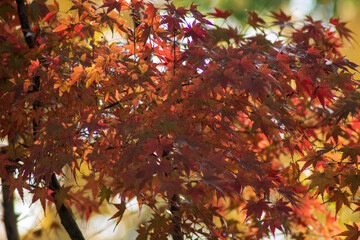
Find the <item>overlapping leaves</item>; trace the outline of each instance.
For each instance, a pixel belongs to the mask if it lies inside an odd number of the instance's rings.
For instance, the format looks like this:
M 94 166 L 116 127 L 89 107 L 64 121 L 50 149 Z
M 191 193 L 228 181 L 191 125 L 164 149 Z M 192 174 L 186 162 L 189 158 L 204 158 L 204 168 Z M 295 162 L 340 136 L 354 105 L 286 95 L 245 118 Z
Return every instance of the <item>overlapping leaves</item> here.
M 348 70 L 354 70 L 356 66 L 340 55 L 341 38 L 350 39 L 350 32 L 343 23 L 335 19 L 330 20 L 336 30 L 307 16 L 300 28 L 295 29 L 291 17 L 282 12 L 272 12 L 273 25 L 280 27 L 279 40 L 273 41 L 267 38 L 268 28 L 265 21 L 257 13 L 249 11 L 249 23 L 256 31 L 255 35 L 246 37 L 233 28 L 215 26 L 210 21 L 215 17 L 227 19 L 231 12 L 218 10 L 205 16 L 192 4 L 189 10 L 170 3 L 161 8 L 139 1 L 128 2 L 109 0 L 98 6 L 89 1 L 75 1 L 71 10 L 75 13 L 59 19 L 57 2 L 36 27 L 39 46 L 31 51 L 27 51 L 15 23 L 1 21 L 1 60 L 5 63 L 0 72 L 7 83 L 1 86 L 1 138 L 17 135 L 20 140 L 16 151 L 6 153 L 9 162 L 14 162 L 18 176 L 8 178 L 12 190 L 30 189 L 34 196 L 33 201 L 40 200 L 43 206 L 50 197 L 48 191 L 38 190 L 48 185 L 52 173 L 62 174 L 66 166 L 75 178 L 82 164 L 86 164 L 94 176 L 84 174 L 83 180 L 90 182 L 78 190 L 68 189 L 61 197 L 61 201 L 70 200 L 71 193 L 77 200 L 71 202 L 89 218 L 92 209 L 99 203 L 114 204 L 117 210 L 113 217 L 119 223 L 126 209 L 126 201 L 136 197 L 140 205 L 148 204 L 155 213 L 149 223 L 139 229 L 139 238 L 145 239 L 148 232 L 155 239 L 166 239 L 174 228 L 173 213 L 159 207 L 158 201 L 172 204 L 173 195 L 181 196 L 177 207 L 182 229 L 188 236 L 259 238 L 279 230 L 296 236 L 298 228 L 305 234 L 313 231 L 328 237 L 333 226 L 322 227 L 316 224 L 316 218 L 301 200 L 304 196 L 321 197 L 324 202 L 335 202 L 336 214 L 344 205 L 350 207 L 351 197 L 355 197 L 359 186 L 357 163 L 359 152 L 356 120 L 358 115 L 357 83 Z M 133 30 L 121 18 L 122 11 L 131 9 L 136 19 Z M 29 80 L 34 76 L 40 77 L 41 89 L 35 92 Z M 125 37 L 123 42 L 111 42 L 107 30 Z M 348 231 L 341 234 L 350 237 L 356 235 L 357 227 L 347 224 Z M 33 121 L 41 119 L 41 124 L 35 132 L 32 127 Z M 238 210 L 236 219 L 229 219 L 233 210 Z M 291 34 L 290 38 L 282 35 L 285 27 Z M 301 178 L 307 170 L 311 170 L 304 182 Z M 297 158 L 296 153 L 302 157 L 298 162 L 285 157 Z M 26 136 L 36 136 L 36 141 L 28 141 Z M 97 34 L 104 34 L 104 38 L 97 38 Z M 121 203 L 113 202 L 120 197 Z M 13 164 L 4 164 L 3 169 Z

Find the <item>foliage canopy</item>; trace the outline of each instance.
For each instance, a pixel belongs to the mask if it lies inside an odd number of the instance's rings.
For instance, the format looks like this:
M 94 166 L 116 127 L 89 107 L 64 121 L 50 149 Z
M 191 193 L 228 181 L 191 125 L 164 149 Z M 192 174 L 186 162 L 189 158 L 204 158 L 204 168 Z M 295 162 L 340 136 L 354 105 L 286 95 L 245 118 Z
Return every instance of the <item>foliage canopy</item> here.
M 16 3 L 11 0 L 3 0 L 0 4 L 0 100 L 0 137 L 8 139 L 9 145 L 1 155 L 0 174 L 12 192 L 16 189 L 22 198 L 24 189 L 33 193 L 33 201 L 40 201 L 45 210 L 46 202 L 55 202 L 59 206 L 72 206 L 87 219 L 98 210 L 100 204 L 114 205 L 118 210 L 113 217 L 119 224 L 129 200 L 136 198 L 140 205 L 150 206 L 154 213 L 149 222 L 139 228 L 138 239 L 168 239 L 169 234 L 175 239 L 201 239 L 258 239 L 280 230 L 297 239 L 305 239 L 314 235 L 330 238 L 339 233 L 335 223 L 335 216 L 326 210 L 324 203 L 335 203 L 335 215 L 344 206 L 360 205 L 358 200 L 359 177 L 358 158 L 360 154 L 358 112 L 360 101 L 358 83 L 349 70 L 355 70 L 356 65 L 343 57 L 339 52 L 343 39 L 351 40 L 351 31 L 336 18 L 324 23 L 308 17 L 301 22 L 295 23 L 283 12 L 271 12 L 273 29 L 255 12 L 249 11 L 248 25 L 254 29 L 253 35 L 242 35 L 238 29 L 227 26 L 221 27 L 211 23 L 214 18 L 226 19 L 231 13 L 218 10 L 209 14 L 200 13 L 194 3 L 187 9 L 168 3 L 158 9 L 151 3 L 135 0 L 130 2 L 110 0 L 98 5 L 90 1 L 74 0 L 69 14 L 60 13 L 57 1 L 52 4 L 35 1 L 28 8 L 32 29 L 21 29 Z M 65 168 L 76 178 L 86 179 L 85 186 L 70 186 L 52 187 L 55 175 L 64 176 Z M 349 239 L 360 235 L 356 223 L 346 226 L 349 230 L 340 234 Z M 130 11 L 135 24 L 128 24 L 122 17 L 122 11 Z M 36 41 L 30 49 L 22 33 Z M 116 43 L 110 39 L 118 34 L 123 40 Z M 84 174 L 82 166 L 86 166 L 91 170 Z

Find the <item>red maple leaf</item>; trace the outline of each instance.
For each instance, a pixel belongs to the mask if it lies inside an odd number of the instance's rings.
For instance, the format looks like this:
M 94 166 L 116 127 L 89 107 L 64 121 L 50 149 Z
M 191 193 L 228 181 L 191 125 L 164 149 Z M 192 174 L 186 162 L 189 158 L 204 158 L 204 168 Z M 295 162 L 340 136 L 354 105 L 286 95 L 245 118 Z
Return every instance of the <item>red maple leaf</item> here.
M 248 24 L 255 29 L 257 29 L 264 26 L 265 22 L 262 18 L 261 19 L 255 11 L 251 11 L 247 10 L 248 15 L 249 13 Z
M 360 232 L 358 226 L 357 226 L 354 221 L 353 226 L 352 226 L 348 224 L 345 224 L 348 230 L 340 233 L 341 234 L 335 235 L 338 236 L 342 236 L 346 237 L 345 240 L 358 240 L 360 236 Z
M 122 10 L 126 10 L 128 9 L 126 1 L 122 0 L 105 0 L 103 5 L 100 6 L 100 8 L 103 8 L 108 7 L 107 12 L 108 13 L 115 9 L 119 12 Z
M 335 18 L 331 17 L 329 21 L 330 23 L 334 25 L 336 29 L 340 36 L 340 37 L 344 37 L 349 41 L 353 39 L 352 33 L 353 33 L 350 29 L 346 27 L 346 22 L 340 22 L 338 18 Z
M 215 12 L 216 13 L 209 13 L 207 14 L 218 18 L 223 18 L 225 19 L 232 15 L 232 13 L 227 10 L 223 11 L 217 8 L 214 8 Z
M 246 217 L 247 218 L 252 215 L 253 215 L 257 218 L 260 219 L 263 213 L 264 212 L 268 211 L 270 208 L 269 206 L 270 202 L 269 202 L 264 199 L 261 199 L 256 202 L 252 200 L 248 200 L 246 206 L 243 208 L 247 210 Z
M 40 200 L 41 205 L 44 211 L 46 210 L 46 201 L 48 200 L 53 201 L 53 197 L 50 195 L 54 192 L 53 191 L 47 188 L 36 188 L 30 191 L 33 194 L 32 203 L 37 202 L 35 201 Z

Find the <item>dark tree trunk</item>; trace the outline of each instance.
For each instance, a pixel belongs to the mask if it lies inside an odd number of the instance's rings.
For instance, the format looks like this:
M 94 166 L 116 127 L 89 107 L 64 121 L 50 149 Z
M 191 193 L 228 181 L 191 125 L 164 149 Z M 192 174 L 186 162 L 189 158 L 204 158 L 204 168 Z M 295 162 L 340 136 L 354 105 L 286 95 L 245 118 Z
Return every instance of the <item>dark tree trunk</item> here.
M 9 186 L 4 184 L 4 180 L 2 180 L 2 185 L 3 205 L 3 211 L 4 211 L 3 215 L 3 219 L 8 240 L 20 240 L 17 227 L 17 216 L 14 211 L 14 199 L 13 195 L 11 196 L 10 197 Z
M 29 48 L 34 48 L 35 46 L 35 41 L 34 34 L 31 29 L 27 12 L 24 0 L 16 0 L 18 11 L 19 18 L 20 20 L 21 26 L 24 36 L 26 42 Z
M 67 207 L 63 203 L 59 203 L 55 198 L 55 202 L 58 213 L 62 224 L 72 240 L 83 240 L 85 239 L 82 234 L 73 216 Z M 31 28 L 24 0 L 16 0 L 17 5 L 18 9 L 18 13 L 21 25 L 25 40 L 29 48 L 34 48 L 36 45 L 34 34 L 31 29 Z M 53 196 L 54 198 L 61 187 L 57 179 L 55 174 L 53 174 L 49 187 L 51 189 L 54 191 Z M 33 91 L 40 91 L 40 78 L 36 75 L 33 79 Z M 35 138 L 36 136 L 37 130 L 39 123 L 33 120 L 33 132 Z M 36 101 L 33 105 L 34 109 L 38 108 L 41 102 Z
M 176 194 L 175 193 L 171 200 L 170 206 L 170 210 L 172 214 L 172 221 L 174 225 L 172 232 L 172 236 L 173 240 L 183 240 L 183 234 L 181 230 L 181 214 L 179 211 L 179 196 Z
M 63 203 L 59 203 L 56 199 L 56 194 L 60 189 L 60 184 L 57 179 L 55 174 L 53 174 L 49 188 L 53 190 L 54 191 L 53 196 L 55 200 L 55 204 L 62 224 L 72 240 L 85 240 L 80 229 L 79 228 L 73 216 L 69 210 Z

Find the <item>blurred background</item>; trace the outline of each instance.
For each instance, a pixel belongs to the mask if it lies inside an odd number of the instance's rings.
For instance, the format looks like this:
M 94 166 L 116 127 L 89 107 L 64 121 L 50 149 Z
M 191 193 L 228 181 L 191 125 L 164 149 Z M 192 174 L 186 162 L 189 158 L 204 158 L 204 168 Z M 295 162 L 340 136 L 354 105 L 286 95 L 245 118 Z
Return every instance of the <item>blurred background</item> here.
M 234 14 L 224 23 L 241 28 L 246 24 L 247 16 L 246 10 L 256 10 L 262 18 L 267 19 L 270 11 L 275 11 L 281 9 L 287 14 L 292 16 L 294 20 L 302 18 L 307 15 L 311 15 L 316 20 L 328 21 L 330 17 L 339 17 L 341 21 L 348 22 L 347 27 L 353 31 L 355 41 L 351 43 L 345 42 L 342 51 L 343 55 L 356 64 L 360 64 L 360 47 L 357 35 L 360 36 L 360 26 L 359 22 L 360 8 L 360 0 L 174 0 L 175 5 L 188 7 L 192 3 L 196 4 L 203 13 L 214 12 L 213 8 L 216 7 L 222 10 L 228 10 Z M 136 199 L 127 204 L 128 208 L 120 224 L 114 230 L 115 222 L 109 219 L 113 214 L 113 209 L 102 209 L 104 213 L 92 216 L 89 222 L 78 221 L 82 229 L 87 240 L 110 240 L 114 239 L 121 240 L 136 240 L 136 230 L 140 224 L 144 223 L 149 215 L 149 210 L 145 208 L 139 210 Z M 46 240 L 50 239 L 55 240 L 67 240 L 69 238 L 62 227 L 58 217 L 53 209 L 49 208 L 45 215 L 39 203 L 35 203 L 31 205 L 32 196 L 28 194 L 22 202 L 18 197 L 15 204 L 16 212 L 19 216 L 18 226 L 22 239 L 31 240 Z M 347 223 L 352 220 L 356 221 L 349 210 L 343 209 L 338 217 L 338 222 Z M 67 12 L 70 8 L 72 4 L 70 0 L 58 0 L 60 7 L 60 11 Z M 0 224 L 0 239 L 6 239 L 3 224 Z M 165 3 L 165 0 L 152 0 L 158 5 Z M 124 17 L 129 19 L 128 13 L 124 13 Z M 275 239 L 284 239 L 282 236 Z M 69 178 L 65 181 L 69 184 Z M 0 208 L 0 213 L 2 217 L 2 211 Z M 102 2 L 98 0 L 94 2 Z
M 322 20 L 326 22 L 332 17 L 340 18 L 341 21 L 348 22 L 347 27 L 353 31 L 355 41 L 351 43 L 345 42 L 343 51 L 341 52 L 353 62 L 360 63 L 360 44 L 356 37 L 360 35 L 360 23 L 359 19 L 360 9 L 360 0 L 174 0 L 175 3 L 179 5 L 188 6 L 193 2 L 198 5 L 200 10 L 204 12 L 211 12 L 214 7 L 216 7 L 222 10 L 228 10 L 233 13 L 229 20 L 232 25 L 236 25 L 245 26 L 248 15 L 245 10 L 257 11 L 260 16 L 266 20 L 267 16 L 269 15 L 269 11 L 283 10 L 286 14 L 291 15 L 293 20 L 300 19 L 307 15 L 311 15 L 316 20 Z

